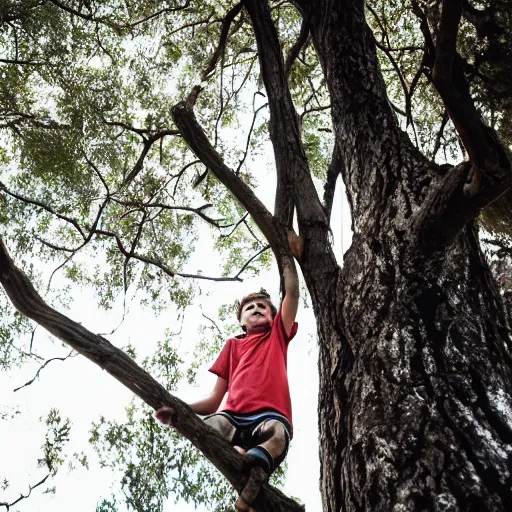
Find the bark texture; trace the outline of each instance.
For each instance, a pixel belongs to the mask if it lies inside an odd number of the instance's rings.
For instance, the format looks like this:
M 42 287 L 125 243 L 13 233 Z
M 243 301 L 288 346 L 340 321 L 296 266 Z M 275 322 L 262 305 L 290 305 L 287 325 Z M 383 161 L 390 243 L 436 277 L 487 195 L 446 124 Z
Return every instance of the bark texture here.
M 501 300 L 483 257 L 472 222 L 482 208 L 509 187 L 512 175 L 509 154 L 473 111 L 460 117 L 457 104 L 451 109 L 455 124 L 465 131 L 463 138 L 478 157 L 447 170 L 427 160 L 400 130 L 390 106 L 377 58 L 373 35 L 366 23 L 363 1 L 296 1 L 319 57 L 331 98 L 335 146 L 327 177 L 324 206 L 319 202 L 302 146 L 296 111 L 287 87 L 286 68 L 268 1 L 247 0 L 243 2 L 252 22 L 270 109 L 269 127 L 274 149 L 277 175 L 276 207 L 274 218 L 250 205 L 252 194 L 233 184 L 234 174 L 216 160 L 213 166 L 208 144 L 197 144 L 197 128 L 190 131 L 190 108 L 175 106 L 175 120 L 186 142 L 249 211 L 269 240 L 278 259 L 287 253 L 277 232 L 289 221 L 290 209 L 295 206 L 304 249 L 300 264 L 309 290 L 318 324 L 320 385 L 319 404 L 321 487 L 324 511 L 509 510 L 512 505 L 511 455 L 512 451 L 512 378 L 509 328 Z M 330 248 L 328 220 L 336 177 L 340 173 L 345 183 L 353 220 L 353 242 L 340 269 Z M 470 103 L 467 93 L 453 90 L 448 74 L 456 52 L 453 37 L 458 17 L 447 10 L 444 37 L 439 37 L 438 91 L 447 104 L 453 105 L 454 94 Z
M 309 25 L 331 94 L 337 153 L 352 212 L 354 237 L 343 267 L 330 281 L 320 280 L 314 260 L 302 265 L 317 315 L 320 344 L 320 420 L 321 480 L 324 511 L 509 510 L 512 506 L 511 456 L 512 452 L 512 384 L 510 331 L 499 295 L 483 257 L 471 221 L 489 200 L 486 185 L 473 197 L 464 188 L 472 164 L 463 164 L 446 173 L 423 157 L 398 128 L 386 96 L 371 33 L 364 21 L 363 2 L 298 2 Z M 494 178 L 510 183 L 510 166 L 505 162 Z M 493 198 L 502 192 L 491 186 Z
M 433 83 L 465 145 L 470 160 L 448 169 L 427 160 L 400 130 L 388 100 L 376 53 L 374 37 L 366 23 L 363 0 L 295 0 L 303 21 L 298 47 L 310 36 L 322 66 L 331 101 L 335 146 L 325 185 L 324 205 L 319 200 L 303 148 L 298 118 L 288 86 L 287 73 L 293 57 L 286 64 L 268 0 L 243 0 L 242 4 L 252 23 L 270 110 L 269 130 L 275 153 L 277 184 L 275 213 L 271 214 L 238 175 L 226 166 L 195 118 L 193 109 L 199 88 L 172 109 L 175 125 L 190 148 L 253 217 L 274 251 L 280 267 L 291 255 L 285 234 L 295 209 L 304 249 L 299 262 L 311 297 L 318 326 L 320 383 L 319 404 L 321 491 L 325 512 L 512 511 L 512 345 L 507 314 L 481 251 L 474 223 L 479 211 L 511 186 L 511 156 L 493 131 L 483 125 L 459 70 L 456 42 L 463 2 L 444 2 L 435 42 L 429 41 Z M 45 305 L 0 246 L 0 279 L 16 307 L 108 371 L 154 407 L 169 405 L 177 409 L 177 428 L 208 456 L 239 491 L 248 475 L 242 459 L 212 431 L 200 423 L 186 406 L 170 395 L 114 347 Z M 352 215 L 353 242 L 341 269 L 333 255 L 329 235 L 329 219 L 337 176 L 344 180 Z M 256 503 L 257 510 L 300 510 L 299 506 L 266 487 Z M 238 12 L 238 5 L 227 15 L 219 49 L 227 43 L 229 25 Z M 208 69 L 214 69 L 220 53 L 214 54 Z

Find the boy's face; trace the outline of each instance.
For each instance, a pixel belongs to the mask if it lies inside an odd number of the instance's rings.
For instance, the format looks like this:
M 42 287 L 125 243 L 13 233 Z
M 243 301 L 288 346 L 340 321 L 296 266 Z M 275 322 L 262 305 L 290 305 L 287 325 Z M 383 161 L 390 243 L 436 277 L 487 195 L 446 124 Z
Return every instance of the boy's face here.
M 262 332 L 270 329 L 273 320 L 271 308 L 266 301 L 260 299 L 256 299 L 245 304 L 242 309 L 241 316 L 241 325 L 246 327 L 247 333 L 253 333 Z

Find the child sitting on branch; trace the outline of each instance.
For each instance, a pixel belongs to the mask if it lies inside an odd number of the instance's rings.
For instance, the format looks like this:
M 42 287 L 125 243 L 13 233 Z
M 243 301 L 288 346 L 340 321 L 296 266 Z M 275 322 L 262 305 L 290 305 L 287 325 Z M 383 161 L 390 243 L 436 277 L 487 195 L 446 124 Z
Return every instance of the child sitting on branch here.
M 264 289 L 246 296 L 238 304 L 237 318 L 245 333 L 228 340 L 209 371 L 218 376 L 213 390 L 207 396 L 188 405 L 199 415 L 205 415 L 204 421 L 216 430 L 242 454 L 246 456 L 254 467 L 246 486 L 240 495 L 235 505 L 237 511 L 250 512 L 254 510 L 251 506 L 261 486 L 285 458 L 293 432 L 291 402 L 287 374 L 287 349 L 297 330 L 296 316 L 299 296 L 298 278 L 293 257 L 282 259 L 284 297 L 278 312 Z M 163 424 L 172 425 L 173 408 L 163 407 L 155 411 L 155 417 Z M 293 235 L 289 240 L 298 243 L 300 239 Z M 227 392 L 227 401 L 223 401 Z

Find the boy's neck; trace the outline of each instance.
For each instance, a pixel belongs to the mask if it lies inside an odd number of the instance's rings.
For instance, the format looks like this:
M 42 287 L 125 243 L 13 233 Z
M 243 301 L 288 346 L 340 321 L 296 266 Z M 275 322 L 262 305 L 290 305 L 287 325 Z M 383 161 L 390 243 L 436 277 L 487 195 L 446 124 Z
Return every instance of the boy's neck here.
M 246 334 L 248 335 L 253 334 L 258 334 L 264 332 L 270 331 L 271 327 L 271 325 L 269 324 L 264 325 L 258 326 L 250 330 L 247 330 Z

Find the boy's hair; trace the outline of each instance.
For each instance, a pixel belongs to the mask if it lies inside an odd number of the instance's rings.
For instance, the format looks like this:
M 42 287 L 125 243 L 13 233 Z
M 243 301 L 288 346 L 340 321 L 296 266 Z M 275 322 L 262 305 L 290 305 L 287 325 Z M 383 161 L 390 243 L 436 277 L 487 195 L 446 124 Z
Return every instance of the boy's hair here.
M 267 291 L 262 287 L 259 292 L 255 292 L 247 295 L 243 297 L 241 301 L 237 301 L 237 318 L 239 322 L 241 319 L 242 308 L 249 302 L 259 299 L 265 301 L 269 306 L 271 310 L 272 316 L 273 318 L 277 313 L 277 308 L 272 304 L 270 296 Z

